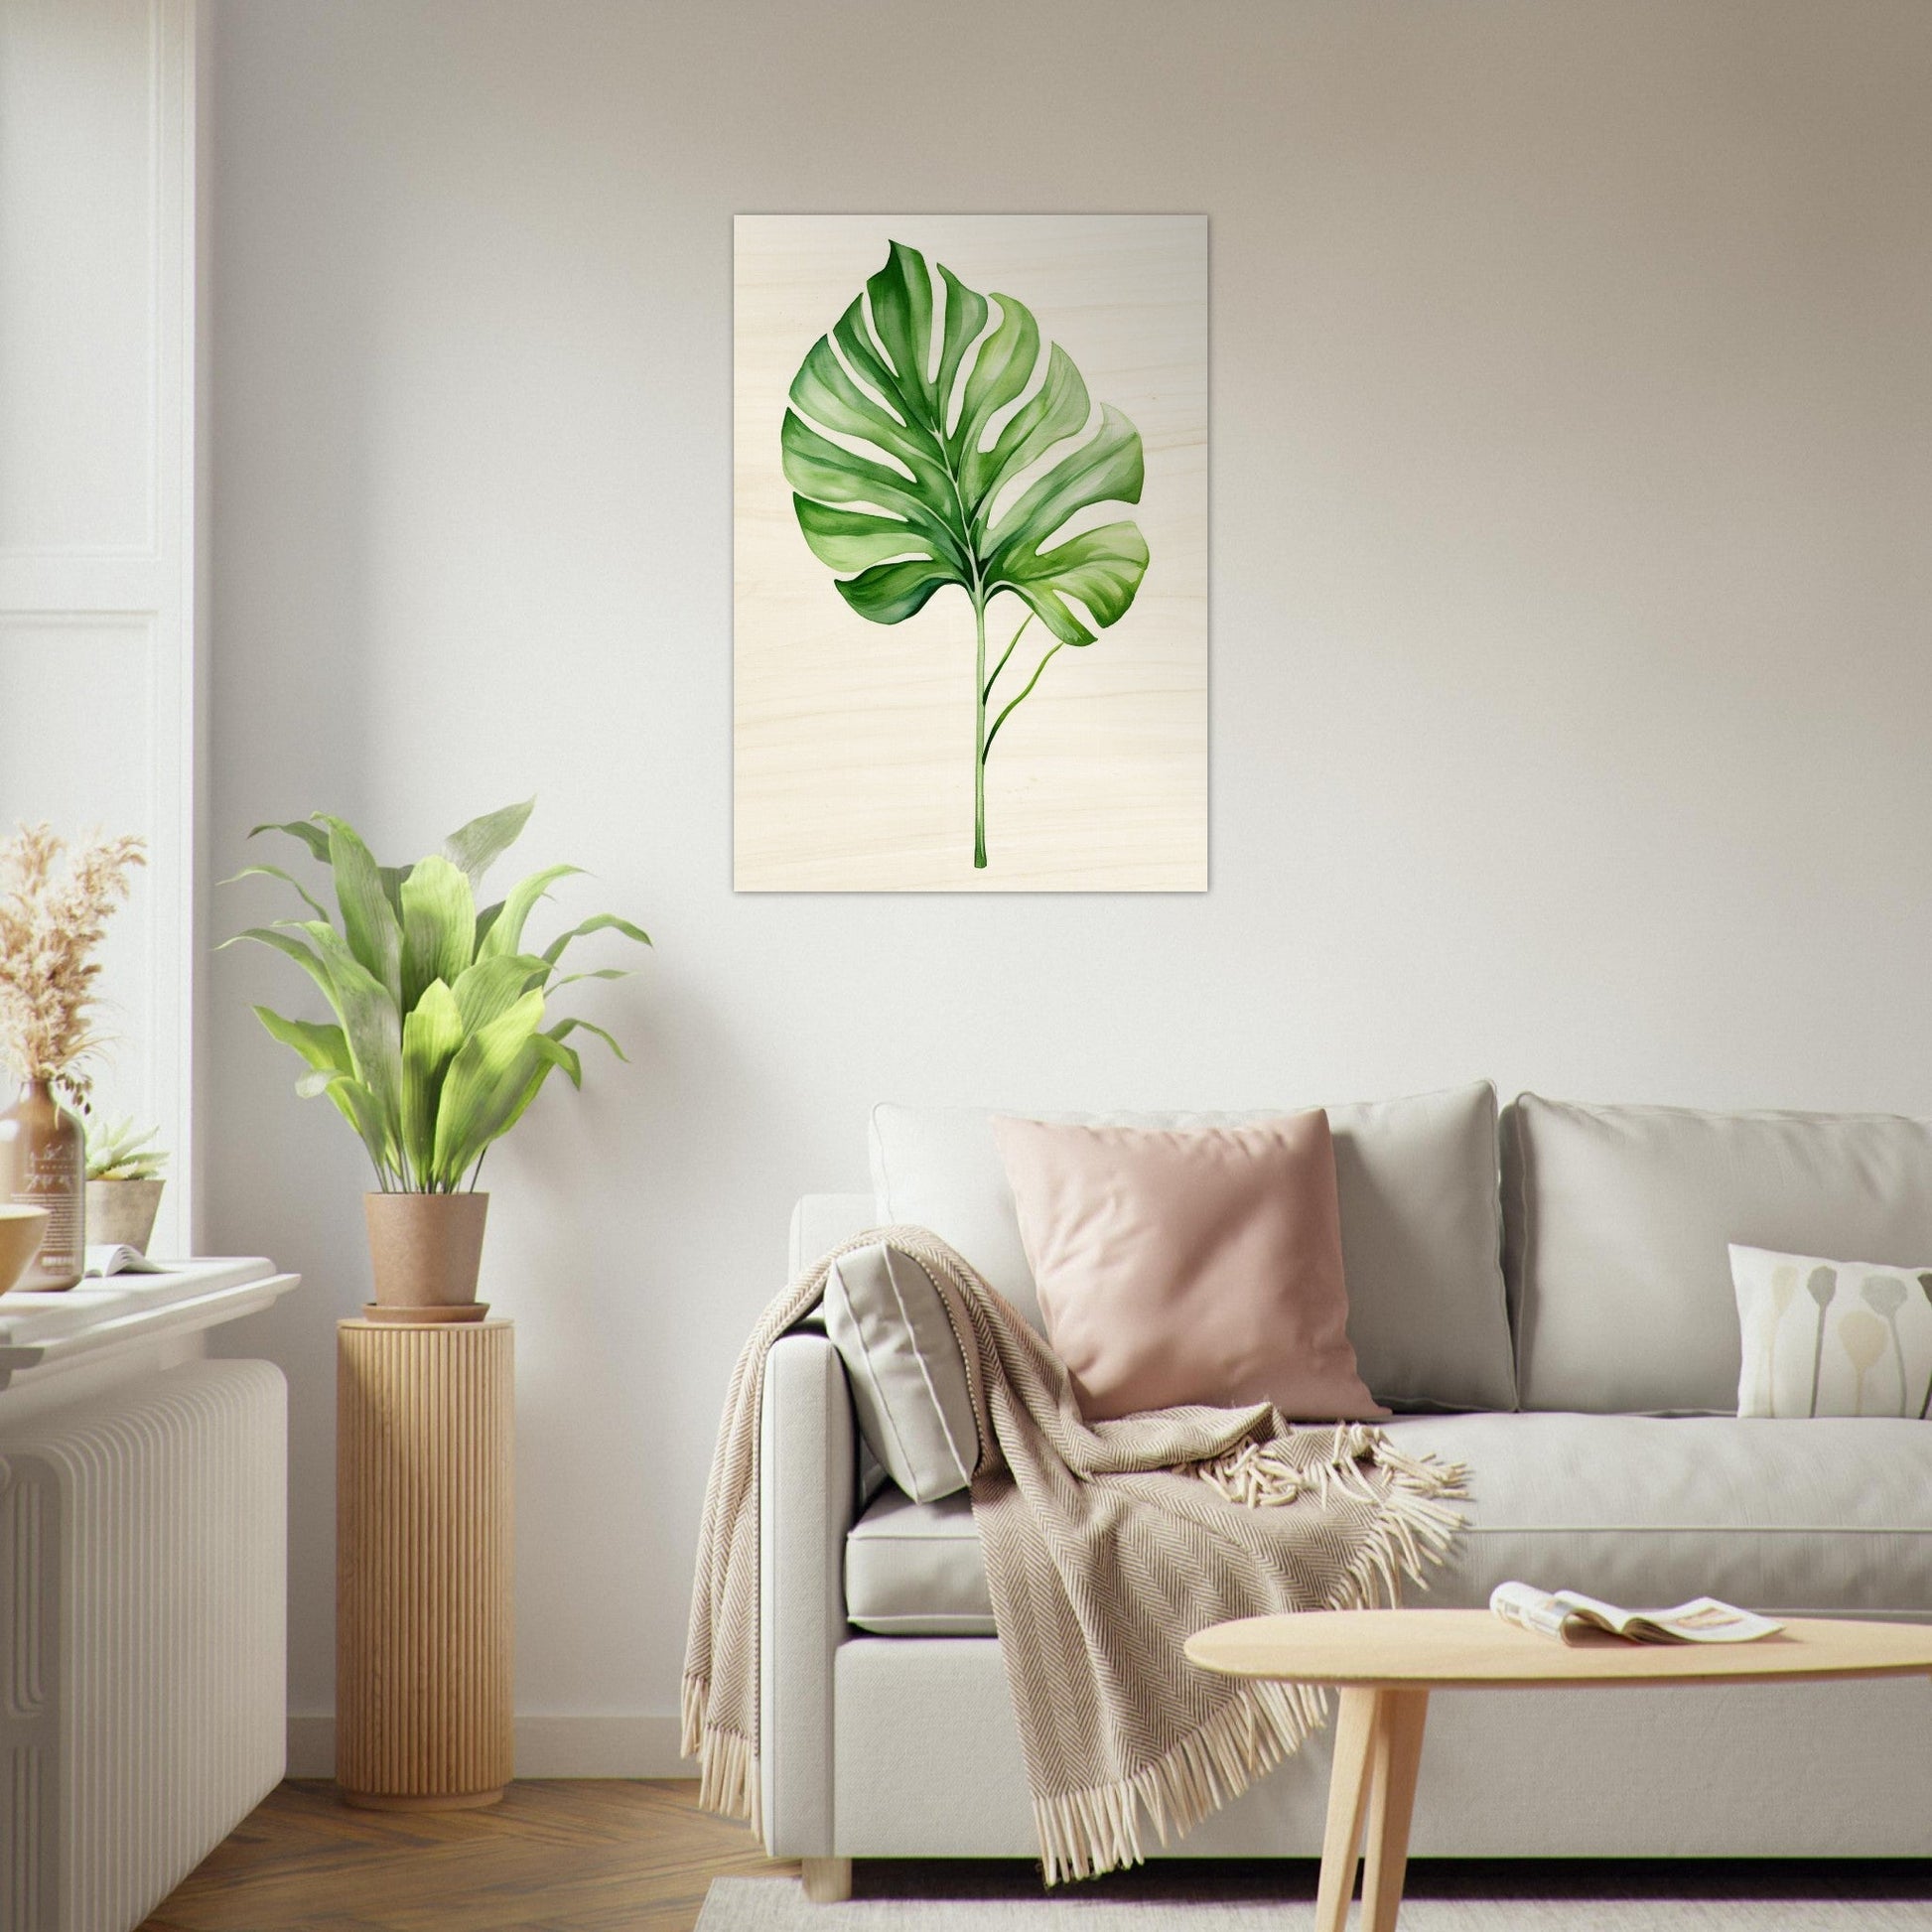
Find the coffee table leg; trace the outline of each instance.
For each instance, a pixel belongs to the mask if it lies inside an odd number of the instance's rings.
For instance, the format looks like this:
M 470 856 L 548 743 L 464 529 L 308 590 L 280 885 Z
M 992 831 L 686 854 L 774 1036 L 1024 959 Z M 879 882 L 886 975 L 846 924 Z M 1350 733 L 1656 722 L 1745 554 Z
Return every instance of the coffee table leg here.
M 1363 1932 L 1395 1932 L 1406 1872 L 1408 1845 L 1429 1697 L 1427 1689 L 1377 1692 L 1371 1770 L 1363 1897 Z
M 1379 1706 L 1384 1694 L 1368 1689 L 1344 1688 L 1339 1693 L 1333 1760 L 1315 1914 L 1315 1932 L 1345 1932 L 1379 1728 Z

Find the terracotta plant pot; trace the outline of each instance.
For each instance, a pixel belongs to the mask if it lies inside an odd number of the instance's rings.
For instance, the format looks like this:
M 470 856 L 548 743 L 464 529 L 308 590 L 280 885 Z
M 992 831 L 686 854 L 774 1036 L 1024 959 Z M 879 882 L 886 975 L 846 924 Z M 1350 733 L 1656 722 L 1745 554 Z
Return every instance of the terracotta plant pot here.
M 124 1245 L 145 1256 L 166 1183 L 163 1179 L 140 1179 L 88 1180 L 85 1187 L 86 1230 L 92 1243 L 104 1245 Z
M 488 1195 L 484 1193 L 372 1192 L 364 1195 L 376 1306 L 398 1308 L 450 1307 L 476 1302 Z
M 50 1217 L 47 1210 L 0 1202 L 0 1295 L 12 1289 L 41 1251 Z

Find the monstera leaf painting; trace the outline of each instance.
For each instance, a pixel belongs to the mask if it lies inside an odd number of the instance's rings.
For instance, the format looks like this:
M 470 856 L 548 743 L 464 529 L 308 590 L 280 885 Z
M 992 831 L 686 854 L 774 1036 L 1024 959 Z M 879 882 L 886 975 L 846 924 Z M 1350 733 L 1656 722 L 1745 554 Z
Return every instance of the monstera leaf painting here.
M 850 609 L 874 622 L 893 626 L 914 619 L 937 594 L 956 588 L 971 604 L 975 626 L 973 867 L 987 867 L 987 764 L 1003 728 L 1063 647 L 1085 649 L 1132 607 L 1150 559 L 1139 525 L 1124 517 L 1069 529 L 1072 519 L 1095 506 L 1138 504 L 1145 477 L 1141 434 L 1119 409 L 1094 399 L 1065 349 L 1044 342 L 1035 315 L 1012 294 L 978 292 L 916 249 L 894 239 L 886 262 L 806 355 L 791 384 L 781 432 L 782 461 L 800 531 Z M 1019 620 L 1002 643 L 988 632 L 1010 613 Z

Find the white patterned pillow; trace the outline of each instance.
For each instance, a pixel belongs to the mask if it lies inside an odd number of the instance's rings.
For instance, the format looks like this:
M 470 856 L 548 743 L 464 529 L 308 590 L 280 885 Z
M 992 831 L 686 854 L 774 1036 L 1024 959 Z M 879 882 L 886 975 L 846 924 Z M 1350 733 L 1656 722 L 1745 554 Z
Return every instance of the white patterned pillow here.
M 1737 1414 L 1744 1417 L 1875 1417 L 1932 1419 L 1932 1269 L 1838 1261 L 1732 1245 L 1728 1253 L 1741 1327 L 1742 1357 Z

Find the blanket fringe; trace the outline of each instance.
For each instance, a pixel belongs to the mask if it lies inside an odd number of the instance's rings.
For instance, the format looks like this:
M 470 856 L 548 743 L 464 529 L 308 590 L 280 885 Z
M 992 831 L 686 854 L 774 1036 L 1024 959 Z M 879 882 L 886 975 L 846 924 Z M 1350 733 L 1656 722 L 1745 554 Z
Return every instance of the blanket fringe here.
M 761 1836 L 760 1780 L 757 1755 L 749 1739 L 736 1732 L 714 1727 L 705 1730 L 699 1755 L 701 1763 L 699 1805 L 702 1810 L 745 1821 L 754 1833 Z
M 745 1821 L 755 1833 L 761 1834 L 761 1782 L 757 1751 L 752 1741 L 739 1732 L 707 1723 L 709 1685 L 702 1677 L 688 1676 L 683 1680 L 681 1699 L 681 1755 L 700 1759 L 699 1805 L 702 1810 Z
M 1337 1607 L 1374 1607 L 1399 1605 L 1403 1579 L 1420 1585 L 1427 1565 L 1442 1561 L 1462 1525 L 1462 1514 L 1450 1504 L 1469 1495 L 1467 1465 L 1409 1455 L 1379 1436 L 1371 1451 L 1375 1466 L 1390 1477 L 1385 1488 L 1376 1492 L 1366 1472 L 1356 1465 L 1356 1480 L 1365 1491 L 1378 1494 L 1383 1510 L 1375 1535 L 1353 1567 L 1351 1576 L 1359 1591 L 1359 1601 Z
M 1144 1822 L 1152 1825 L 1159 1843 L 1183 1835 L 1295 1752 L 1326 1719 L 1327 1694 L 1315 1686 L 1257 1681 L 1248 1683 L 1201 1727 L 1136 1775 L 1106 1784 L 1034 1800 L 1034 1813 L 1048 1886 L 1145 1862 Z M 1348 1425 L 1338 1428 L 1332 1457 L 1310 1470 L 1298 1470 L 1267 1448 L 1253 1444 L 1196 1468 L 1201 1478 L 1228 1500 L 1250 1507 L 1284 1506 L 1312 1491 L 1320 1502 L 1337 1490 L 1380 1504 L 1377 1530 L 1351 1568 L 1339 1609 L 1377 1608 L 1398 1602 L 1403 1579 L 1419 1583 L 1426 1564 L 1443 1558 L 1462 1523 L 1450 1500 L 1467 1495 L 1467 1467 L 1401 1452 L 1379 1433 Z
M 681 1679 L 681 1721 L 680 1755 L 689 1759 L 700 1754 L 708 1710 L 710 1686 L 707 1677 L 688 1673 Z
M 1183 1835 L 1297 1750 L 1325 1718 L 1326 1693 L 1310 1686 L 1257 1682 L 1246 1684 L 1208 1723 L 1134 1776 L 1103 1785 L 1034 1800 L 1034 1812 L 1046 1885 L 1090 1877 L 1145 1861 L 1144 1822 L 1153 1826 L 1159 1844 Z
M 1399 1450 L 1383 1433 L 1358 1424 L 1338 1424 L 1329 1455 L 1308 1466 L 1296 1466 L 1275 1444 L 1250 1443 L 1195 1466 L 1197 1476 L 1227 1501 L 1248 1508 L 1285 1507 L 1311 1493 L 1318 1505 L 1337 1493 L 1376 1505 L 1381 1512 L 1373 1538 L 1350 1572 L 1351 1598 L 1331 1607 L 1362 1608 L 1397 1603 L 1402 1580 L 1420 1583 L 1425 1565 L 1444 1556 L 1462 1522 L 1451 1501 L 1467 1497 L 1467 1467 Z

